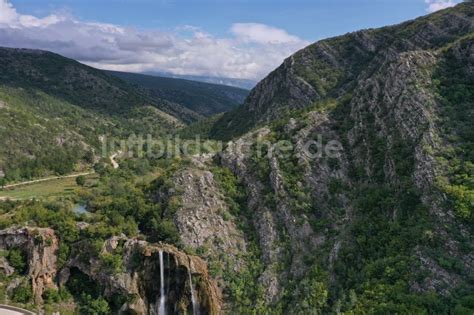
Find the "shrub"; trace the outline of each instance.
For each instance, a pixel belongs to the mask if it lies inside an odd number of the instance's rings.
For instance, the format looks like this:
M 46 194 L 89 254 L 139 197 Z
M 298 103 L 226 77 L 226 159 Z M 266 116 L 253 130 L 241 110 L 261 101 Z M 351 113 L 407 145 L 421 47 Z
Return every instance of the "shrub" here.
M 17 272 L 21 274 L 25 272 L 26 264 L 26 258 L 24 254 L 21 250 L 17 249 L 11 249 L 8 254 L 7 258 L 9 263 Z
M 17 287 L 13 290 L 12 296 L 12 300 L 17 303 L 28 303 L 32 298 L 32 289 L 30 284 L 28 283 L 29 284 L 24 284 Z
M 45 302 L 45 303 L 49 304 L 58 303 L 62 301 L 61 295 L 59 291 L 54 289 L 49 288 L 44 291 L 42 296 Z
M 123 266 L 122 259 L 121 255 L 115 254 L 102 254 L 101 259 L 102 263 L 107 270 L 115 274 L 120 272 L 123 270 Z
M 77 185 L 82 186 L 84 186 L 86 182 L 86 180 L 85 176 L 81 176 L 83 175 L 76 177 L 76 181 Z
M 110 314 L 110 309 L 109 305 L 107 301 L 101 297 L 94 299 L 89 295 L 83 294 L 81 298 L 82 302 L 80 308 L 80 314 L 87 315 L 103 315 Z

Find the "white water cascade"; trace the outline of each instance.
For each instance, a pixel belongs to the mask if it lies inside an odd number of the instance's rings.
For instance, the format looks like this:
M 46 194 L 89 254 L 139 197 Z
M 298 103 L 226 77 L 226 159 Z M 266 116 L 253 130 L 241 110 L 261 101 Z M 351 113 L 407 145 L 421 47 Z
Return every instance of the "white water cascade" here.
M 166 315 L 165 300 L 166 300 L 165 291 L 164 271 L 163 254 L 163 253 L 160 249 L 159 253 L 160 267 L 160 297 L 159 310 L 158 314 L 161 315 Z
M 188 272 L 190 287 L 191 295 L 191 299 L 193 311 L 193 315 L 199 315 L 199 309 L 197 305 L 195 295 L 192 281 L 191 268 L 189 265 Z
M 168 267 L 166 278 L 166 284 L 165 293 L 168 297 L 169 296 L 170 290 L 170 280 L 171 270 L 170 265 L 171 267 L 170 260 L 170 255 L 168 252 L 167 257 L 167 263 L 166 263 Z

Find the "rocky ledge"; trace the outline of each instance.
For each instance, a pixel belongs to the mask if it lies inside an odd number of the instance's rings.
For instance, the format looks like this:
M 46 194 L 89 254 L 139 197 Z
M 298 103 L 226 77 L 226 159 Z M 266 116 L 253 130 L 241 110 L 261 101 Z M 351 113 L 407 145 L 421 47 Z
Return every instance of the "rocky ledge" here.
M 206 262 L 197 256 L 189 255 L 169 244 L 151 244 L 142 240 L 125 238 L 125 236 L 113 237 L 104 242 L 100 253 L 92 254 L 86 242 L 79 242 L 72 247 L 70 258 L 59 271 L 57 265 L 58 239 L 51 228 L 13 228 L 0 231 L 0 250 L 18 249 L 24 253 L 27 263 L 25 278 L 31 281 L 35 302 L 39 306 L 43 303 L 42 296 L 47 288 L 56 289 L 67 285 L 72 275 L 80 273 L 101 287 L 104 297 L 121 301 L 119 314 L 158 314 L 160 307 L 165 309 L 168 314 L 183 313 L 220 314 L 222 307 L 222 295 L 216 283 L 209 275 Z M 111 255 L 118 257 L 120 268 L 113 271 L 103 258 Z M 16 272 L 6 259 L 1 259 L 0 267 L 6 275 Z
M 74 256 L 69 260 L 61 271 L 58 280 L 60 286 L 66 285 L 72 272 L 80 272 L 86 275 L 103 287 L 105 297 L 121 296 L 125 297 L 125 302 L 120 309 L 120 314 L 158 314 L 163 289 L 165 296 L 164 306 L 168 313 L 184 313 L 196 311 L 207 314 L 220 314 L 222 302 L 221 293 L 213 279 L 209 276 L 206 262 L 196 256 L 188 255 L 171 245 L 165 244 L 150 244 L 144 241 L 122 237 L 113 237 L 104 243 L 101 255 L 112 254 L 121 248 L 123 268 L 121 272 L 112 273 L 105 268 L 102 261 L 96 257 L 92 257 L 86 262 L 80 254 Z M 163 268 L 163 278 L 161 278 L 161 268 Z

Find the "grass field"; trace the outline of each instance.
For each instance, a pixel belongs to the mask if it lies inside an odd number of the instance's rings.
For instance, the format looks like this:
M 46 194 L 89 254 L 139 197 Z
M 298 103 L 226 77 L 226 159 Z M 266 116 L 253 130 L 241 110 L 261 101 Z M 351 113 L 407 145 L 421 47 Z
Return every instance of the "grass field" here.
M 0 190 L 0 199 L 6 199 L 8 198 L 16 200 L 20 199 L 44 199 L 52 197 L 73 195 L 79 188 L 75 178 L 63 178 L 61 179 L 57 179 L 20 186 L 10 189 Z M 92 174 L 87 176 L 86 175 L 87 182 L 91 182 L 98 178 L 96 174 Z

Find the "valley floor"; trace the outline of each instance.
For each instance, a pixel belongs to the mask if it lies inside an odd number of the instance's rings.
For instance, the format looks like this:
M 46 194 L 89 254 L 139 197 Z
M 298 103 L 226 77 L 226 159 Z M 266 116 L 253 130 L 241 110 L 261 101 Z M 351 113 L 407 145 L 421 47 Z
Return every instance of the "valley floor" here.
M 75 178 L 81 176 L 85 176 L 95 173 L 92 171 L 88 171 L 90 172 L 85 172 L 67 175 L 62 176 L 48 177 L 35 180 L 28 181 L 12 184 L 6 185 L 2 188 L 7 189 L 8 189 L 20 186 L 28 185 L 36 183 L 48 181 L 53 180 L 63 179 L 70 178 Z
M 82 173 L 56 177 L 51 177 L 5 186 L 4 189 L 0 191 L 0 201 L 9 199 L 14 200 L 21 200 L 37 198 L 45 198 L 57 196 L 64 196 L 73 194 L 79 187 L 76 182 L 76 178 L 79 176 L 86 176 L 86 180 L 93 180 L 97 177 L 94 172 L 86 172 Z

